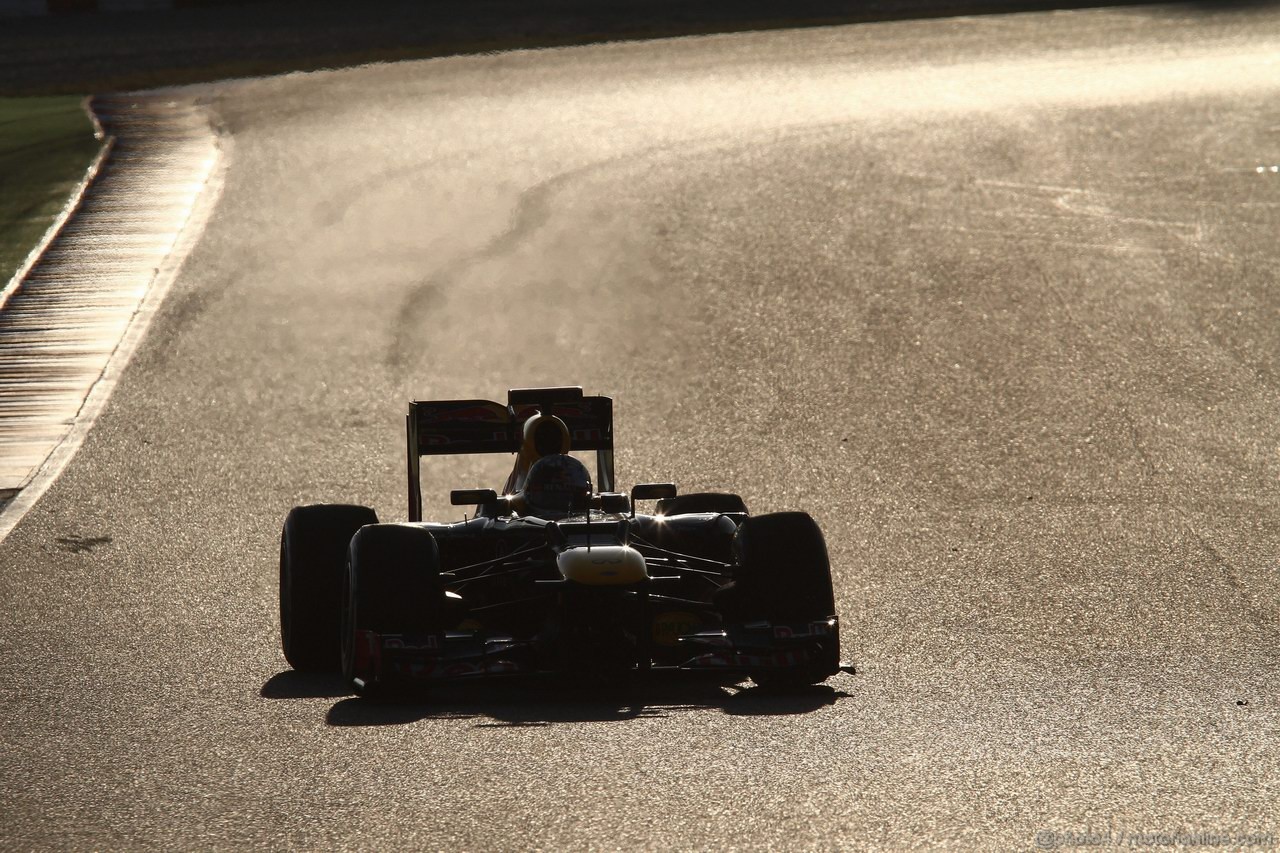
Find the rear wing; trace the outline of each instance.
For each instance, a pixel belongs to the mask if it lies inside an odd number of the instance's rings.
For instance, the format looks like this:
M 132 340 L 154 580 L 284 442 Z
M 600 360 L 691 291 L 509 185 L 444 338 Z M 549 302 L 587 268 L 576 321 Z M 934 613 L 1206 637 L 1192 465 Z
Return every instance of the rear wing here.
M 614 482 L 612 416 L 612 399 L 604 396 L 585 396 L 579 386 L 509 390 L 507 405 L 485 400 L 414 401 L 410 403 L 407 426 L 409 521 L 420 521 L 422 512 L 420 462 L 421 456 L 516 452 L 521 448 L 523 423 L 536 413 L 555 416 L 563 420 L 569 431 L 572 449 L 576 451 L 596 451 L 598 491 L 612 491 Z

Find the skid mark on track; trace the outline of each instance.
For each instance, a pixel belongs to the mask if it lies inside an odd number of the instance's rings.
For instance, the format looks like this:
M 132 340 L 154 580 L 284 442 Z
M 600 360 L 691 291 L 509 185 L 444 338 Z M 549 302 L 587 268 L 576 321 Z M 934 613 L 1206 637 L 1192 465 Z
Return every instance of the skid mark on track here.
M 428 162 L 408 165 L 399 165 L 381 170 L 351 186 L 344 186 L 329 193 L 312 207 L 312 220 L 317 227 L 331 227 L 341 224 L 352 208 L 362 200 L 373 195 L 381 189 L 403 183 L 408 179 L 430 170 L 434 164 Z
M 1195 525 L 1189 515 L 1184 511 L 1179 510 L 1178 514 L 1185 524 L 1187 530 L 1213 562 L 1221 569 L 1224 580 L 1242 603 L 1242 608 L 1252 625 L 1259 630 L 1276 635 L 1278 626 L 1275 614 L 1262 609 L 1256 603 L 1250 592 L 1250 586 L 1245 580 L 1239 567 L 1225 556 Z
M 388 367 L 396 370 L 405 368 L 416 350 L 415 342 L 420 330 L 427 327 L 431 311 L 444 303 L 450 285 L 468 270 L 486 261 L 503 255 L 520 245 L 523 240 L 541 227 L 549 219 L 552 198 L 559 189 L 583 172 L 595 167 L 594 165 L 566 172 L 524 190 L 515 204 L 507 227 L 477 249 L 453 260 L 414 287 L 405 298 L 397 314 L 390 347 L 385 360 Z
M 456 281 L 474 267 L 512 252 L 552 218 L 555 197 L 567 186 L 595 174 L 628 167 L 640 169 L 666 157 L 678 156 L 687 159 L 722 155 L 748 146 L 737 133 L 725 132 L 653 145 L 596 160 L 565 171 L 528 187 L 521 192 L 509 215 L 507 227 L 476 249 L 452 259 L 413 288 L 404 299 L 398 312 L 384 363 L 388 369 L 396 371 L 405 369 L 419 348 L 417 342 L 424 330 L 429 329 L 431 312 L 447 302 Z M 861 123 L 859 116 L 794 125 L 778 130 L 778 139 L 821 139 L 833 133 L 847 133 L 849 127 Z
M 1167 249 L 1118 242 L 1112 243 L 1101 243 L 1067 240 L 1057 233 L 1045 233 L 1039 234 L 1022 231 L 1012 231 L 1006 228 L 993 228 L 957 225 L 943 226 L 934 225 L 922 226 L 913 224 L 906 227 L 910 230 L 934 233 L 939 232 L 988 235 L 1014 242 L 1036 241 L 1049 243 L 1055 246 L 1090 250 L 1158 255 L 1166 253 Z
M 814 81 L 799 92 L 792 86 L 723 90 L 721 101 L 753 103 L 753 112 L 728 125 L 740 132 L 744 126 L 783 137 L 819 129 L 857 125 L 878 118 L 933 113 L 975 113 L 1048 106 L 1089 108 L 1169 97 L 1175 91 L 1185 98 L 1227 91 L 1271 90 L 1275 85 L 1273 76 L 1263 72 L 1274 59 L 1271 42 L 1265 38 L 1243 50 L 1237 45 L 1207 44 L 1172 61 L 1158 57 L 1121 57 L 1111 51 L 1082 50 L 1056 57 L 962 64 L 928 72 L 891 70 L 857 74 L 833 73 Z M 404 369 L 417 349 L 416 337 L 430 327 L 430 312 L 452 297 L 453 284 L 469 270 L 516 247 L 550 218 L 553 198 L 565 185 L 591 172 L 669 151 L 695 157 L 718 138 L 721 147 L 735 130 L 714 130 L 703 124 L 705 106 L 689 103 L 689 127 L 707 131 L 648 148 L 643 147 L 570 170 L 528 187 L 512 206 L 506 227 L 478 248 L 448 262 L 412 289 L 397 315 L 383 363 L 391 370 Z M 1113 218 L 1113 212 L 1093 202 L 1082 208 L 1073 195 L 1079 188 L 1029 184 L 1038 193 L 1056 193 L 1066 213 Z M 805 117 L 776 124 L 758 121 L 774 101 L 787 103 L 791 114 Z M 1184 223 L 1164 223 L 1133 218 L 1128 222 L 1175 230 L 1176 237 L 1195 239 L 1195 228 Z M 373 180 L 391 180 L 406 173 L 401 167 L 377 175 Z M 1163 251 L 1144 246 L 1126 245 L 1107 247 L 1128 251 Z M 327 215 L 341 216 L 336 208 Z
M 88 553 L 101 546 L 110 545 L 113 537 L 105 536 L 72 536 L 56 537 L 55 542 L 57 549 L 77 554 Z

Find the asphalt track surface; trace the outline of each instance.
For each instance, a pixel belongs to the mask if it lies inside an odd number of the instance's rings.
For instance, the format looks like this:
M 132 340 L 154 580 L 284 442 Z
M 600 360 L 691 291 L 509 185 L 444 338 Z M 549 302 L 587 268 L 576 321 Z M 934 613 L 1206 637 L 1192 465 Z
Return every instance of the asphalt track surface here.
M 1280 788 L 1278 519 L 1280 334 L 1276 239 L 1280 202 L 1280 15 L 1256 8 L 1219 13 L 1128 9 L 774 32 L 449 59 L 244 82 L 175 94 L 209 103 L 228 143 L 226 182 L 218 207 L 97 425 L 67 471 L 0 547 L 0 785 L 3 847 L 612 848 L 1031 848 L 1050 831 L 1272 833 Z M 387 519 L 403 517 L 403 411 L 407 397 L 484 396 L 535 383 L 579 383 L 617 398 L 620 479 L 740 490 L 754 511 L 809 509 L 828 535 L 849 656 L 861 673 L 791 697 L 732 687 L 667 685 L 599 693 L 508 689 L 452 691 L 420 703 L 378 706 L 348 697 L 338 680 L 291 675 L 277 647 L 276 551 L 280 520 L 295 502 L 369 502 Z M 428 513 L 447 517 L 447 488 L 496 484 L 496 466 L 461 462 L 426 466 Z

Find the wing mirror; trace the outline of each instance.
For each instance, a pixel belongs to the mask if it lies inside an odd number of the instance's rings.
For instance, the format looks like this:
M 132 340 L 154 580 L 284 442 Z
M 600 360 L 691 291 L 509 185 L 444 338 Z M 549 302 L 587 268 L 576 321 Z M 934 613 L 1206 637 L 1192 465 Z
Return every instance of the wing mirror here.
M 668 498 L 674 498 L 677 494 L 677 489 L 674 483 L 649 483 L 634 485 L 631 491 L 631 514 L 634 519 L 636 502 L 640 500 L 658 500 Z
M 480 505 L 491 504 L 497 501 L 497 492 L 492 489 L 465 489 L 461 490 L 451 490 L 450 495 L 451 505 Z
M 618 493 L 601 493 L 599 497 L 600 505 L 600 509 L 606 513 L 620 515 L 629 512 L 631 508 L 631 502 L 626 494 Z

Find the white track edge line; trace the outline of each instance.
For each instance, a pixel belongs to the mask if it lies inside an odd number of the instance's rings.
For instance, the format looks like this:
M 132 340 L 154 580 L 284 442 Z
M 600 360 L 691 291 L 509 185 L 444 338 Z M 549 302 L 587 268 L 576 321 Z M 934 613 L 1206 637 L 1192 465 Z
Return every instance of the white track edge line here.
M 141 303 L 131 318 L 127 329 L 111 355 L 102 373 L 92 386 L 69 429 L 42 463 L 34 476 L 0 510 L 0 543 L 2 543 L 57 479 L 85 441 L 141 342 L 205 225 L 221 194 L 224 184 L 229 138 L 211 129 L 214 162 L 186 220 L 181 226 L 173 247 L 156 272 Z

